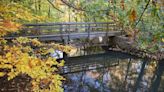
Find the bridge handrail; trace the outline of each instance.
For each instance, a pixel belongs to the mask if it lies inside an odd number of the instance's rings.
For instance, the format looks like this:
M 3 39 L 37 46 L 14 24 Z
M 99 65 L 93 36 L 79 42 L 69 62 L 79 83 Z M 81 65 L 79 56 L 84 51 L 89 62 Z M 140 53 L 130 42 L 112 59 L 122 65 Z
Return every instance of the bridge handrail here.
M 33 33 L 34 32 L 36 32 L 40 34 L 41 33 L 45 33 L 43 32 L 41 31 L 43 30 L 47 30 L 50 32 L 48 33 L 55 32 L 65 33 L 74 32 L 81 32 L 100 31 L 100 30 L 104 31 L 108 31 L 112 30 L 113 31 L 116 25 L 114 22 L 64 22 L 66 23 L 62 22 L 57 22 L 59 23 L 46 23 L 30 24 L 24 24 L 24 28 L 21 30 L 24 30 L 24 32 L 29 31 Z
M 54 23 L 42 23 L 28 24 L 24 24 L 24 26 L 48 26 L 61 25 L 76 25 L 89 24 L 116 24 L 113 22 L 56 22 Z

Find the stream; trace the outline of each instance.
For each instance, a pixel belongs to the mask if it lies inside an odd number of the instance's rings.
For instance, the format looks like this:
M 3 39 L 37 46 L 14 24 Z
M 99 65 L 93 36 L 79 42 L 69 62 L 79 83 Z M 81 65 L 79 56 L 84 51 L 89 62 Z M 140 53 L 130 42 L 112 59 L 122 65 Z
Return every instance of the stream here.
M 163 73 L 164 69 L 164 61 L 152 61 L 145 59 L 138 58 L 127 54 L 121 54 L 117 52 L 110 52 L 111 51 L 98 55 L 93 55 L 80 57 L 78 59 L 75 57 L 76 58 L 72 64 L 73 59 L 67 60 L 66 59 L 66 64 L 63 70 L 63 76 L 67 79 L 63 83 L 64 92 L 164 92 L 164 77 Z M 82 63 L 76 63 L 78 62 L 84 62 Z

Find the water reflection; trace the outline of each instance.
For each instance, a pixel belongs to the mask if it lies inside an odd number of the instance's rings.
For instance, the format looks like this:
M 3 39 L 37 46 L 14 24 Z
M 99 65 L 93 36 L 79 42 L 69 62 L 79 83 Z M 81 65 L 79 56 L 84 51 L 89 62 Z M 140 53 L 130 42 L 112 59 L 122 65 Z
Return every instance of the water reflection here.
M 155 62 L 156 61 L 151 61 L 140 59 L 126 58 L 128 59 L 119 59 L 119 60 L 119 64 L 118 64 L 114 66 L 110 66 L 96 69 L 98 67 L 97 65 L 101 66 L 105 66 L 101 63 L 96 64 L 94 63 L 93 62 L 92 66 L 88 65 L 88 69 L 90 70 L 78 72 L 69 74 L 69 73 L 64 75 L 67 80 L 63 83 L 64 92 L 164 92 L 163 86 L 164 82 L 164 78 L 162 75 L 162 74 L 164 70 L 164 64 Z M 116 62 L 118 59 L 118 58 L 114 58 Z M 78 67 L 82 67 L 84 66 L 80 66 Z M 113 60 L 114 60 L 114 59 L 110 59 Z
M 150 92 L 158 92 L 156 91 L 163 92 L 164 90 L 163 86 L 162 88 L 164 81 L 164 76 L 162 76 L 164 71 L 164 61 L 160 61 L 159 63 L 158 61 L 158 65 L 155 73 L 154 74 L 154 75 L 152 79 L 152 83 Z M 161 81 L 161 86 L 160 84 Z M 159 88 L 160 85 L 160 90 Z M 163 81 L 162 79 L 163 77 Z M 158 91 L 158 89 L 159 89 L 159 90 Z
M 103 78 L 105 80 L 100 81 L 102 80 L 99 79 L 101 75 L 97 71 L 93 70 L 91 71 L 89 71 L 81 73 L 75 74 L 71 74 L 67 75 L 68 80 L 69 78 L 69 82 L 67 82 L 64 86 L 65 92 L 111 92 L 108 86 L 107 81 L 110 81 L 108 76 Z

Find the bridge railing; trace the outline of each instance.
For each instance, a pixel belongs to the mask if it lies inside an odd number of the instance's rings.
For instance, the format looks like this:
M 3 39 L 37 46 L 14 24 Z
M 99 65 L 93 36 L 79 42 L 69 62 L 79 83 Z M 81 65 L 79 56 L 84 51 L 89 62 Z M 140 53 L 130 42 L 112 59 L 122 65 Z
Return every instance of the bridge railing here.
M 114 22 L 68 22 L 64 23 L 47 23 L 31 24 L 24 24 L 24 28 L 22 29 L 18 35 L 25 36 L 34 35 L 32 36 L 39 35 L 44 35 L 61 34 L 78 33 L 89 32 L 87 33 L 92 32 L 102 32 L 115 31 L 115 26 L 116 26 Z

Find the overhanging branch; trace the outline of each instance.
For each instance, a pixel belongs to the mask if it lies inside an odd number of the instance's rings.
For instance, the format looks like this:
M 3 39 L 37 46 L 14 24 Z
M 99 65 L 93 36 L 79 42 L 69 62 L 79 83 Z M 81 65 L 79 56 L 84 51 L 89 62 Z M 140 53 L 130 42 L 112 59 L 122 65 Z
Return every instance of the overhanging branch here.
M 140 15 L 139 19 L 136 24 L 135 27 L 136 27 L 141 20 L 142 17 L 148 6 L 150 2 L 150 0 L 149 0 L 146 5 L 141 15 Z
M 81 8 L 78 8 L 76 7 L 64 0 L 61 0 L 63 3 L 69 7 L 74 8 L 72 9 L 83 11 L 87 11 Z
M 65 13 L 56 7 L 54 5 L 50 0 L 47 0 L 52 6 L 54 8 L 60 12 L 63 13 Z
M 74 9 L 78 11 L 91 12 L 91 11 L 81 8 L 78 8 L 67 1 L 65 0 L 61 0 L 63 3 L 69 7 Z M 99 11 L 109 11 L 109 9 L 98 9 L 100 10 L 96 10 Z

